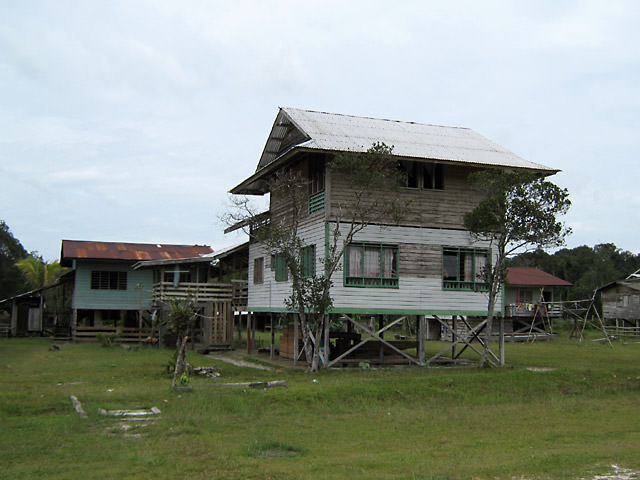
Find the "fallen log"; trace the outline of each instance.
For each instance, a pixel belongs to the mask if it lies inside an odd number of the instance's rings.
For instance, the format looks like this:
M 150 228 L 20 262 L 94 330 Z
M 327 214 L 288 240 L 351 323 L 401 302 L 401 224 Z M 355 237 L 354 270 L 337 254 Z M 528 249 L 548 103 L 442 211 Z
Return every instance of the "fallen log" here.
M 237 386 L 242 387 L 259 388 L 263 388 L 286 387 L 286 381 L 282 380 L 277 381 L 259 382 L 250 382 L 232 383 L 218 384 L 214 384 L 214 386 L 218 386 L 233 387 Z

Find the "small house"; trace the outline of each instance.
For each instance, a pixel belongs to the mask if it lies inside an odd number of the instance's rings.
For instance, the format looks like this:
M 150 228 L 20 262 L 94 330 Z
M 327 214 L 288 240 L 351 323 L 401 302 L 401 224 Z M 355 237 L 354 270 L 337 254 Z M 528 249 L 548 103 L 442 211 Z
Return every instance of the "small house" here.
M 640 269 L 624 279 L 610 283 L 597 289 L 601 296 L 603 316 L 605 321 L 615 322 L 618 334 L 621 332 L 629 334 L 640 335 Z
M 512 334 L 524 333 L 529 334 L 537 333 L 541 334 L 550 333 L 551 319 L 562 317 L 563 313 L 562 303 L 555 303 L 558 289 L 572 287 L 571 283 L 534 267 L 508 267 L 504 289 L 504 315 L 507 320 L 506 330 Z
M 72 292 L 68 330 L 70 335 L 74 340 L 95 339 L 97 334 L 110 335 L 117 333 L 121 340 L 140 340 L 149 335 L 149 330 L 146 326 L 145 313 L 149 311 L 152 302 L 153 278 L 151 270 L 134 270 L 132 265 L 143 260 L 167 260 L 196 257 L 213 253 L 211 247 L 204 245 L 171 245 L 113 242 L 62 240 L 61 265 L 72 268 L 73 273 Z

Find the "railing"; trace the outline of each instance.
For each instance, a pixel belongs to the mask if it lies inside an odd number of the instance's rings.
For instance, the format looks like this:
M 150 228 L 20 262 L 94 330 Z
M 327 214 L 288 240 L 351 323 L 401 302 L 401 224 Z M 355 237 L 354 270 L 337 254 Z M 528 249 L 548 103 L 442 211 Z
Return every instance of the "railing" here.
M 230 283 L 207 283 L 181 282 L 177 287 L 171 282 L 158 282 L 153 285 L 152 290 L 152 301 L 154 305 L 172 299 L 179 299 L 192 298 L 197 302 L 205 303 L 219 301 L 232 301 L 233 295 L 233 285 Z
M 636 337 L 640 336 L 640 327 L 633 326 L 611 325 L 606 325 L 605 329 L 608 335 L 612 337 Z
M 232 304 L 233 308 L 237 311 L 242 311 L 247 309 L 248 299 L 248 282 L 243 280 L 231 280 L 232 288 Z
M 104 326 L 95 327 L 77 326 L 75 329 L 73 338 L 77 341 L 92 341 L 96 339 L 99 333 L 107 337 L 113 336 L 113 341 L 118 342 L 140 342 L 147 341 L 151 336 L 151 328 L 124 327 Z
M 507 317 L 534 317 L 540 308 L 545 309 L 538 313 L 549 317 L 562 317 L 564 312 L 563 305 L 561 304 L 551 302 L 549 303 L 531 304 L 527 303 L 509 304 L 505 306 L 505 312 Z

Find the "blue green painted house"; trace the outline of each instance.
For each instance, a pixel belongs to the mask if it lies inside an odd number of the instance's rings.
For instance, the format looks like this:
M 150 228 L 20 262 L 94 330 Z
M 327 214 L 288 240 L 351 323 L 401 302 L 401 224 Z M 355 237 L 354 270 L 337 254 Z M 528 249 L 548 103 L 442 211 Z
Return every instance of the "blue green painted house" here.
M 212 248 L 204 245 L 171 245 L 113 242 L 62 240 L 61 265 L 73 268 L 73 291 L 71 303 L 71 330 L 74 337 L 81 331 L 90 336 L 91 332 L 107 331 L 117 326 L 134 329 L 141 327 L 141 312 L 151 307 L 153 275 L 151 270 L 136 270 L 132 268 L 135 263 L 146 260 L 166 260 L 195 257 L 213 253 Z

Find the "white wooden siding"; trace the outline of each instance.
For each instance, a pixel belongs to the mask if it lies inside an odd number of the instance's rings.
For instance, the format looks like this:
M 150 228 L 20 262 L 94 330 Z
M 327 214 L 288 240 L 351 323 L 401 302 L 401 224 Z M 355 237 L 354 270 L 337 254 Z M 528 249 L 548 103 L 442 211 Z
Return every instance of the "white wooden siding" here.
M 373 313 L 382 311 L 461 312 L 485 312 L 487 308 L 487 294 L 483 292 L 443 290 L 442 286 L 441 269 L 435 274 L 428 276 L 402 275 L 403 267 L 400 263 L 399 268 L 399 288 L 345 287 L 343 279 L 343 268 L 337 271 L 332 279 L 334 284 L 331 291 L 334 302 L 334 308 L 339 311 L 367 311 Z M 391 227 L 369 226 L 355 236 L 354 241 L 397 245 L 401 253 L 404 244 L 419 244 L 427 246 L 446 246 L 488 248 L 487 242 L 475 242 L 469 232 L 461 230 L 435 229 L 416 227 Z M 253 243 L 250 247 L 249 276 L 249 300 L 248 309 L 256 311 L 274 309 L 284 309 L 284 299 L 291 294 L 291 282 L 276 282 L 270 267 L 271 260 L 269 255 L 262 246 Z M 301 228 L 301 236 L 307 244 L 316 245 L 316 271 L 320 272 L 323 267 L 321 259 L 324 255 L 325 235 L 324 222 L 316 222 Z M 264 284 L 253 285 L 253 259 L 261 256 L 265 258 Z M 330 234 L 335 224 L 330 224 Z M 347 226 L 340 230 L 346 233 Z M 498 305 L 503 301 L 499 296 Z
M 284 299 L 291 295 L 291 281 L 275 281 L 275 272 L 271 270 L 271 255 L 262 245 L 253 243 L 249 248 L 249 267 L 248 276 L 249 280 L 248 291 L 248 309 L 258 311 L 262 309 L 285 309 Z M 324 256 L 325 246 L 324 221 L 317 221 L 300 226 L 299 235 L 306 245 L 315 245 L 315 266 L 316 272 L 320 272 L 323 267 L 321 260 Z M 264 257 L 264 280 L 262 284 L 254 284 L 253 280 L 254 258 Z

